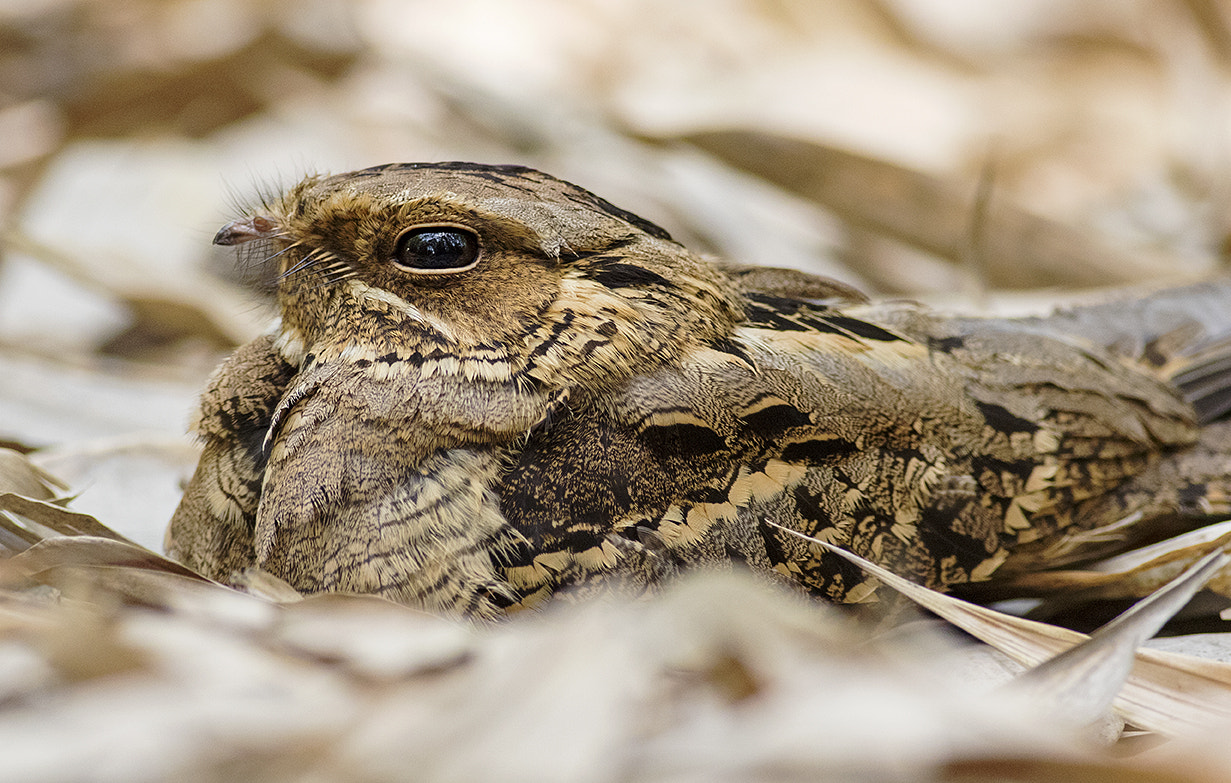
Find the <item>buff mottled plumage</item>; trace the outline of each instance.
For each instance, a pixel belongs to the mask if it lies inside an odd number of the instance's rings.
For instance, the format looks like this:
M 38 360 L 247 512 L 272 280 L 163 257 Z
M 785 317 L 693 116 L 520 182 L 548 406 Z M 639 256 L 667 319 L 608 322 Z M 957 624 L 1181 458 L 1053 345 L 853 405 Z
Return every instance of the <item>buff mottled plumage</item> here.
M 304 183 L 218 233 L 220 244 L 261 242 L 279 263 L 280 321 L 271 333 L 238 350 L 213 376 L 196 423 L 205 453 L 168 530 L 168 551 L 186 564 L 220 580 L 255 564 L 307 592 L 334 590 L 371 593 L 443 613 L 487 619 L 569 588 L 578 593 L 613 583 L 646 590 L 685 567 L 739 564 L 837 601 L 860 601 L 874 588 L 861 572 L 781 527 L 837 544 L 938 589 L 1041 566 L 1048 551 L 1079 557 L 1087 534 L 1124 518 L 1214 514 L 1228 475 L 1226 453 L 1208 435 L 1231 375 L 1211 370 L 1187 400 L 1175 378 L 1219 361 L 1196 349 L 1231 321 L 1231 285 L 1221 284 L 1043 320 L 951 319 L 909 303 L 871 304 L 840 284 L 794 272 L 711 264 L 674 242 L 664 230 L 577 187 L 524 167 L 453 164 L 394 164 Z M 408 232 L 477 252 L 466 269 L 421 269 L 397 263 Z M 1202 475 L 1174 483 L 1188 459 L 1200 461 Z M 1160 339 L 1187 333 L 1159 360 Z

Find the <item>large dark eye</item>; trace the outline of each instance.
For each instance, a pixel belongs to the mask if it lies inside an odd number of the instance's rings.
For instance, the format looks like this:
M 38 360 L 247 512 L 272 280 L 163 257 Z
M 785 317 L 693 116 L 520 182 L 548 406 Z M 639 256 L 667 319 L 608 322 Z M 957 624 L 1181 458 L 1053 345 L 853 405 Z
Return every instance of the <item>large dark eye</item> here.
M 429 274 L 458 272 L 474 267 L 479 255 L 479 244 L 477 236 L 467 229 L 445 226 L 413 228 L 401 234 L 397 240 L 393 259 L 397 265 L 410 271 Z

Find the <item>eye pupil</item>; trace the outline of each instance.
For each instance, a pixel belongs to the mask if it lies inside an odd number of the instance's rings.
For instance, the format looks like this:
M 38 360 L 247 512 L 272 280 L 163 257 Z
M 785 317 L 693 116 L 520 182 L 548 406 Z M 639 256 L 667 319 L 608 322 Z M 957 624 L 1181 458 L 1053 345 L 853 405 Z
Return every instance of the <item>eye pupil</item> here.
M 468 230 L 450 227 L 425 227 L 404 232 L 397 241 L 395 252 L 395 262 L 406 269 L 427 272 L 454 271 L 468 268 L 476 262 L 479 249 L 477 237 Z

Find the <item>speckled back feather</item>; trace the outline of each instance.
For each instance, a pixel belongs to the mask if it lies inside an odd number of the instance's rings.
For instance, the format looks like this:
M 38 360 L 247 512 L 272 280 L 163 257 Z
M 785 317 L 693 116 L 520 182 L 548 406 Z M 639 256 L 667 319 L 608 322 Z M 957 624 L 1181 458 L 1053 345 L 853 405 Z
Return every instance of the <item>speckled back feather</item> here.
M 947 318 L 912 304 L 866 304 L 856 292 L 816 277 L 709 263 L 672 241 L 667 232 L 577 187 L 528 168 L 455 164 L 394 164 L 299 184 L 277 203 L 223 228 L 219 242 L 267 241 L 280 266 L 280 321 L 272 333 L 241 349 L 219 369 L 204 396 L 197 431 L 206 443 L 201 462 L 167 534 L 171 554 L 217 579 L 255 563 L 304 591 L 367 591 L 444 613 L 489 618 L 559 593 L 600 588 L 614 580 L 648 590 L 685 567 L 746 567 L 835 601 L 862 601 L 875 587 L 858 570 L 789 531 L 832 542 L 937 588 L 995 577 L 1016 555 L 1070 533 L 1107 525 L 1136 502 L 1123 488 L 1193 449 L 1201 436 L 1198 415 L 1157 364 L 1130 359 L 1090 336 L 1097 314 L 1022 321 Z M 480 250 L 473 269 L 431 275 L 394 262 L 401 236 L 419 226 L 472 233 Z M 1216 352 L 1189 366 L 1206 368 L 1200 400 L 1222 400 L 1231 381 Z M 1225 283 L 1209 295 L 1231 302 Z

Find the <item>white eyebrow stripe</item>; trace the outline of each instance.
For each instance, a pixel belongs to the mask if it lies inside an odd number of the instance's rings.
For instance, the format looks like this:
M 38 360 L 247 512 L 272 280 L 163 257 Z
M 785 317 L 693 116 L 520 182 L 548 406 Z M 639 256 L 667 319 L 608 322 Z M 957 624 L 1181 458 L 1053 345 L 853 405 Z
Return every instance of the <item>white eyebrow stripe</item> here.
M 346 287 L 356 299 L 379 302 L 390 307 L 410 319 L 428 326 L 436 331 L 447 340 L 455 342 L 457 338 L 450 327 L 443 322 L 424 313 L 420 309 L 398 296 L 384 289 L 373 287 L 358 279 L 346 280 Z

